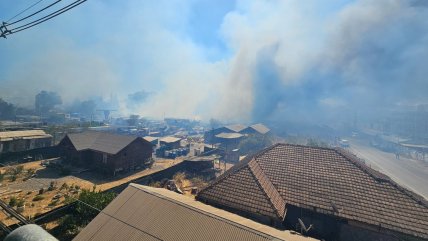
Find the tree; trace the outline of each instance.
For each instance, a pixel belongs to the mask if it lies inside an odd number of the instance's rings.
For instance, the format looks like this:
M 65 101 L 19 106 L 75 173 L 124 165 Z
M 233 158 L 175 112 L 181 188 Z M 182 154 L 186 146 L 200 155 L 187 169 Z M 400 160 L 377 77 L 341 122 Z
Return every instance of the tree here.
M 14 105 L 5 101 L 4 100 L 0 98 L 0 119 L 12 119 L 15 117 L 15 113 L 16 109 Z
M 37 113 L 45 114 L 46 113 L 53 109 L 56 105 L 58 105 L 62 104 L 62 100 L 60 96 L 55 92 L 51 92 L 45 91 L 44 90 L 42 91 L 36 95 L 35 100 L 35 108 Z
M 73 213 L 65 216 L 60 220 L 59 231 L 61 235 L 65 235 L 67 239 L 75 236 L 81 228 L 85 226 L 99 213 L 96 209 L 101 210 L 103 209 L 115 198 L 116 194 L 111 192 L 97 192 L 93 189 L 92 191 L 84 189 L 79 195 L 78 201 L 79 200 L 82 202 L 76 202 L 76 207 Z

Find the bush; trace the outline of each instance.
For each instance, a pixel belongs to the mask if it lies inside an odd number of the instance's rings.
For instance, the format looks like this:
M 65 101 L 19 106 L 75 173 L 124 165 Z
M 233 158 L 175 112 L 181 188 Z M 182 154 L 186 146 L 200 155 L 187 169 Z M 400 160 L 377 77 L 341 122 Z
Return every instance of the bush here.
M 60 199 L 54 199 L 56 200 L 52 200 L 51 203 L 48 204 L 48 206 L 56 206 L 58 204 L 59 200 Z
M 52 181 L 51 181 L 49 186 L 47 190 L 50 191 L 52 191 L 56 189 L 56 182 Z
M 20 165 L 16 167 L 16 174 L 19 174 L 23 172 L 24 168 L 24 166 L 22 165 Z
M 27 169 L 27 176 L 30 177 L 34 174 L 35 174 L 36 169 L 34 168 L 31 168 Z
M 44 188 L 41 188 L 39 191 L 39 195 L 43 194 L 45 192 Z
M 15 174 L 13 174 L 9 176 L 10 183 L 11 182 L 12 182 L 16 181 L 17 177 Z
M 25 200 L 23 199 L 19 199 L 17 202 L 16 206 L 19 207 L 23 207 L 25 203 Z
M 44 199 L 45 198 L 41 195 L 36 195 L 33 199 L 33 201 L 39 201 Z
M 11 197 L 9 201 L 9 206 L 13 207 L 17 205 L 18 201 L 16 197 Z
M 69 187 L 67 183 L 63 183 L 60 188 L 60 190 L 64 190 L 62 189 L 68 190 Z

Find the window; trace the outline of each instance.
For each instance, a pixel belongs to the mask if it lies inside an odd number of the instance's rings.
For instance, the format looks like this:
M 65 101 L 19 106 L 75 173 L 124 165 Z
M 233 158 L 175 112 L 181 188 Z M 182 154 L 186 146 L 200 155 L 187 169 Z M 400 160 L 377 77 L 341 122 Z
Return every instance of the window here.
M 107 164 L 107 156 L 108 158 L 107 154 L 104 153 L 103 156 L 103 161 L 102 159 L 103 164 Z

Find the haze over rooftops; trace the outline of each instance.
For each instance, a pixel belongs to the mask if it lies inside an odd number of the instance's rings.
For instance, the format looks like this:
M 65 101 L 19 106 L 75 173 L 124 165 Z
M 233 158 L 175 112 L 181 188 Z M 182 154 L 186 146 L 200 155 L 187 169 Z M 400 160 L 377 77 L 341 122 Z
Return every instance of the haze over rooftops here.
M 428 238 L 428 203 L 423 198 L 399 186 L 385 175 L 374 170 L 367 166 L 353 155 L 341 149 L 320 148 L 287 144 L 277 144 L 254 155 L 248 157 L 230 169 L 198 194 L 197 199 L 216 205 L 220 205 L 244 212 L 259 214 L 283 220 L 288 206 L 301 207 L 312 211 L 337 217 L 419 237 Z
M 87 227 L 82 230 L 74 240 L 78 241 L 83 240 L 105 241 L 110 240 L 159 240 L 172 241 L 178 240 L 193 241 L 236 240 L 257 241 L 268 240 L 309 241 L 314 239 L 305 237 L 285 231 L 279 230 L 263 225 L 229 212 L 206 205 L 190 198 L 165 189 L 155 188 L 135 184 L 131 184 L 106 207 Z

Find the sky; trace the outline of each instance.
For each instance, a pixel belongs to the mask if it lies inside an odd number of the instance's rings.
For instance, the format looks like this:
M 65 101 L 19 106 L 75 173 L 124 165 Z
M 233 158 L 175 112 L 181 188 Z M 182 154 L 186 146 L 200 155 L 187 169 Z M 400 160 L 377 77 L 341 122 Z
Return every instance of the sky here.
M 61 95 L 65 106 L 71 103 L 100 97 L 116 106 L 122 115 L 136 114 L 154 117 L 179 117 L 251 122 L 284 119 L 328 121 L 346 112 L 373 115 L 383 110 L 402 106 L 428 103 L 428 69 L 425 62 L 428 56 L 428 4 L 423 0 L 332 0 L 328 1 L 298 0 L 233 1 L 229 0 L 143 0 L 116 1 L 110 0 L 89 0 L 70 11 L 35 27 L 0 39 L 0 97 L 23 106 L 33 105 L 35 95 L 42 90 L 54 91 Z M 5 21 L 31 4 L 36 0 L 1 0 L 0 5 L 0 20 Z M 44 0 L 27 13 L 55 1 Z M 146 93 L 145 98 L 129 98 L 136 93 Z M 64 0 L 61 4 L 65 5 L 72 0 Z

